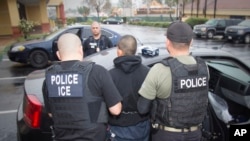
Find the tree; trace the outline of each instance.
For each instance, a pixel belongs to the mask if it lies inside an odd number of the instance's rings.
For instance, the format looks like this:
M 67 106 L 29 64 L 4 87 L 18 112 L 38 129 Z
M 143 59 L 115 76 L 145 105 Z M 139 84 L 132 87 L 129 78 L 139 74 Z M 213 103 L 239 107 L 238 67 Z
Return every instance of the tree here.
M 89 15 L 90 11 L 90 9 L 88 7 L 84 6 L 80 7 L 77 7 L 77 9 L 78 13 L 84 16 L 85 17 L 87 17 Z
M 197 6 L 196 13 L 196 17 L 198 17 L 199 10 L 200 0 L 197 0 Z
M 207 6 L 207 0 L 205 0 L 203 11 L 204 16 L 206 19 Z
M 147 17 L 150 12 L 150 6 L 151 0 L 143 0 L 143 3 L 146 3 L 147 9 Z
M 216 18 L 216 14 L 217 4 L 217 0 L 213 0 L 215 1 L 214 4 L 214 18 Z
M 192 0 L 191 11 L 191 18 L 193 15 L 193 6 L 194 0 Z
M 33 29 L 35 25 L 36 24 L 32 21 L 29 21 L 25 19 L 21 19 L 19 22 L 19 25 L 18 26 L 20 30 L 23 34 L 24 38 L 27 39 L 27 37 L 28 37 L 30 33 Z
M 119 6 L 125 8 L 131 8 L 132 6 L 132 0 L 119 0 Z
M 111 2 L 108 0 L 84 0 L 81 2 L 85 5 L 83 6 L 89 6 L 90 10 L 95 10 L 97 12 L 98 22 L 99 20 L 99 15 L 101 11 L 102 11 L 105 6 L 110 5 L 112 4 L 106 4 Z
M 129 8 L 132 9 L 132 0 L 119 0 L 119 4 L 118 2 L 120 8 L 121 7 L 122 7 L 124 11 L 125 8 Z
M 191 0 L 183 0 L 182 9 L 182 16 L 185 16 L 185 7 L 186 3 L 187 3 Z
M 103 12 L 109 13 L 111 10 L 110 10 L 112 6 L 110 2 L 110 0 L 107 0 L 107 1 L 103 7 Z
M 171 13 L 172 9 L 172 7 L 175 6 L 179 7 L 178 6 L 179 0 L 165 0 L 165 1 L 170 8 L 170 14 L 169 12 L 171 21 L 175 21 L 174 20 L 172 17 L 172 13 L 171 15 L 172 11 Z M 177 11 L 178 11 L 178 10 L 177 9 Z

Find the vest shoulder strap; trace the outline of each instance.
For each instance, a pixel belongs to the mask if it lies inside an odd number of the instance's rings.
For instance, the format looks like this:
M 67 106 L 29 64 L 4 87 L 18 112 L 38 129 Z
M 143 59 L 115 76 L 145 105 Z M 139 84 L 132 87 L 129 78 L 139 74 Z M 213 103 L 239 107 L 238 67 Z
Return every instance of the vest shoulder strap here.
M 173 57 L 168 57 L 164 59 L 160 62 L 166 66 L 169 66 L 169 60 L 174 59 Z

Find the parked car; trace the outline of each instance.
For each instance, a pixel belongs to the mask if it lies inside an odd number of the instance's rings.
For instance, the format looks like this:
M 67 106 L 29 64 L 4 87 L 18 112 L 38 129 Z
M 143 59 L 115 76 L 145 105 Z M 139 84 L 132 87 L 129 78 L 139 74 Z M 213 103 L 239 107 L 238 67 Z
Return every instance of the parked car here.
M 82 42 L 87 38 L 92 35 L 91 29 L 90 26 L 86 25 L 76 25 L 72 26 L 69 26 L 65 28 L 60 29 L 57 31 L 53 33 L 43 37 L 40 39 L 22 42 L 13 44 L 8 51 L 8 56 L 11 61 L 27 64 L 29 64 L 34 67 L 37 68 L 42 68 L 46 67 L 49 63 L 50 61 L 54 61 L 58 59 L 57 58 L 55 54 L 55 52 L 57 49 L 57 41 L 60 35 L 64 33 L 73 33 L 79 36 L 82 41 Z M 120 39 L 121 35 L 118 33 L 114 31 L 110 30 L 106 28 L 102 28 L 101 31 L 103 35 L 105 35 L 110 38 L 114 46 L 116 46 L 119 39 Z
M 205 36 L 207 38 L 211 39 L 215 36 L 217 35 L 221 35 L 224 36 L 224 32 L 226 28 L 227 27 L 232 25 L 236 25 L 242 21 L 241 19 L 209 19 L 205 24 L 195 25 L 193 29 L 193 33 L 199 38 L 203 36 Z
M 232 26 L 227 27 L 225 31 L 225 36 L 227 40 L 237 42 L 243 42 L 247 44 L 249 44 L 250 42 L 250 20 L 245 20 L 241 22 L 238 25 Z
M 101 22 L 104 24 L 121 24 L 122 22 L 114 18 L 108 18 L 106 19 L 105 19 Z
M 212 141 L 228 141 L 229 133 L 229 126 L 241 124 L 243 125 L 250 124 L 250 68 L 239 60 L 238 58 L 219 49 L 203 48 L 194 48 L 190 51 L 192 55 L 201 57 L 205 60 L 209 68 L 210 75 L 209 86 L 209 106 L 206 118 L 202 127 L 203 131 L 204 139 Z M 51 121 L 44 107 L 44 103 L 42 91 L 42 84 L 44 80 L 44 70 L 36 70 L 28 75 L 24 83 L 24 95 L 20 105 L 19 104 L 16 121 L 17 127 L 17 133 L 18 141 L 52 141 L 51 136 L 51 131 L 50 129 Z M 113 60 L 116 56 L 116 48 L 111 48 L 86 57 L 85 60 L 94 62 L 103 66 L 109 70 L 113 68 Z M 159 47 L 159 55 L 151 57 L 147 57 L 142 55 L 143 46 L 140 50 L 139 48 L 137 54 L 142 57 L 142 63 L 150 67 L 164 58 L 169 56 L 169 55 L 164 47 Z M 216 106 L 222 103 L 223 106 Z M 226 116 L 225 113 L 229 113 Z

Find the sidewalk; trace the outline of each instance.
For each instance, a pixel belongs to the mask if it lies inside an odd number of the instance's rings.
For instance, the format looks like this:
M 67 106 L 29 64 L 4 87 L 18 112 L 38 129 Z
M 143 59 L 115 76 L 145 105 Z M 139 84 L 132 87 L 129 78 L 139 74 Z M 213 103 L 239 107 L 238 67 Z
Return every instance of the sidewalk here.
M 1 53 L 3 49 L 4 51 L 4 48 L 8 45 L 9 45 L 15 41 L 16 40 L 12 37 L 8 36 L 4 37 L 0 37 L 0 51 Z
M 8 50 L 5 50 L 6 47 L 12 43 L 14 43 L 16 39 L 10 36 L 6 36 L 2 37 L 0 35 L 0 62 L 2 58 L 2 55 L 6 53 L 7 52 L 3 52 Z

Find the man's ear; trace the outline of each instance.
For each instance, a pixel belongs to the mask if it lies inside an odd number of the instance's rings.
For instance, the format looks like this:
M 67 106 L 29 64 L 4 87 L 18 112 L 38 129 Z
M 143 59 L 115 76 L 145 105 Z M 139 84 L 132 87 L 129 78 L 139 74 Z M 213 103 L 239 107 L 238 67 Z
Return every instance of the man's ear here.
M 123 56 L 124 54 L 122 50 L 117 47 L 117 56 Z
M 57 51 L 56 54 L 59 60 L 61 60 L 61 57 L 59 51 Z
M 167 37 L 166 40 L 166 48 L 170 55 L 172 52 L 172 43 Z
M 168 38 L 166 38 L 166 44 L 165 42 L 166 46 L 167 51 L 170 45 L 170 42 Z

